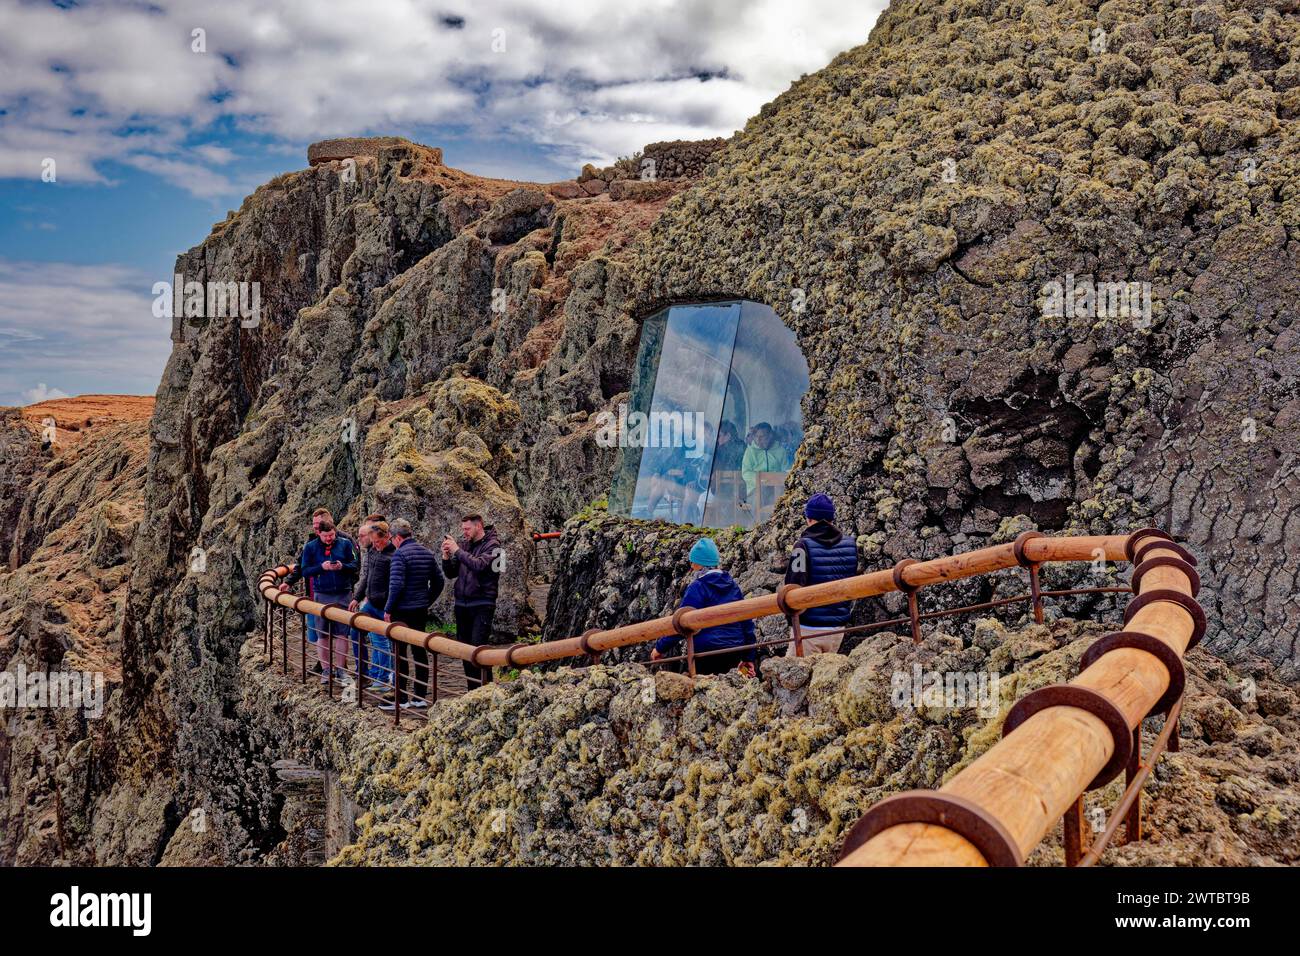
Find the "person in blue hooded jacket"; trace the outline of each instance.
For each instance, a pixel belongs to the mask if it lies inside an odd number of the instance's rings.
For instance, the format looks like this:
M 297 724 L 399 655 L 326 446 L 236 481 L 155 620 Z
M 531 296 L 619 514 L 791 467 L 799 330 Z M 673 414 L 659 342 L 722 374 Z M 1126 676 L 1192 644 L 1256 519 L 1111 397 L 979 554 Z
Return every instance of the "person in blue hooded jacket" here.
M 745 647 L 755 643 L 755 627 L 752 620 L 737 622 L 703 629 L 694 636 L 695 668 L 696 674 L 717 674 L 738 668 L 752 676 L 755 652 L 753 647 Z M 689 554 L 693 574 L 680 605 L 698 609 L 741 600 L 744 596 L 734 579 L 725 571 L 718 568 L 720 558 L 715 542 L 708 537 L 697 540 Z M 674 635 L 658 640 L 651 654 L 652 661 L 679 654 L 680 637 Z M 727 648 L 745 648 L 731 653 L 710 654 L 702 657 L 698 655 Z

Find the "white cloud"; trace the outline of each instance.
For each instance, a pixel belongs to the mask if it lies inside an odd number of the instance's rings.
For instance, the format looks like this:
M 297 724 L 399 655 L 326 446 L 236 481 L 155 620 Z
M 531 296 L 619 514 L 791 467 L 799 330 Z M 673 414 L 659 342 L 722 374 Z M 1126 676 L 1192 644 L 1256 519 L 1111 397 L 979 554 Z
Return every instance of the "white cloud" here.
M 0 404 L 30 403 L 32 394 L 46 392 L 48 397 L 99 392 L 152 394 L 170 352 L 170 321 L 152 316 L 152 284 L 155 279 L 119 265 L 84 265 L 0 260 Z
M 326 136 L 410 132 L 449 124 L 478 139 L 509 136 L 555 149 L 564 160 L 605 162 L 659 139 L 728 135 L 801 74 L 820 68 L 837 52 L 864 40 L 884 1 L 864 0 L 848 15 L 841 0 L 810 0 L 798 5 L 775 0 L 580 0 L 543 5 L 531 0 L 384 0 L 283 0 L 270 9 L 262 0 L 173 0 L 166 7 L 88 4 L 65 9 L 32 2 L 8 3 L 0 39 L 0 103 L 13 104 L 0 131 L 0 176 L 38 176 L 42 157 L 58 159 L 60 179 L 103 181 L 99 165 L 108 158 L 144 168 L 203 197 L 234 191 L 240 184 L 210 168 L 231 161 L 231 150 L 217 144 L 187 145 L 229 125 L 280 142 L 302 143 Z M 192 30 L 205 29 L 207 53 L 191 52 Z
M 68 398 L 69 396 L 58 388 L 49 388 L 44 382 L 40 382 L 36 387 L 23 391 L 22 396 L 25 404 L 35 404 L 46 401 L 56 399 Z

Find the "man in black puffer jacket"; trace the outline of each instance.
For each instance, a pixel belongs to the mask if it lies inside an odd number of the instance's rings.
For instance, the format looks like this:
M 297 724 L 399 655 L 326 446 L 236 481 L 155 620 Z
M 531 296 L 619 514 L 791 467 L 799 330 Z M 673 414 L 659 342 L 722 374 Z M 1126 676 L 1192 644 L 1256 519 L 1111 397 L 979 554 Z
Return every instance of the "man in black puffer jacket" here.
M 400 517 L 389 524 L 394 550 L 389 559 L 389 584 L 384 616 L 384 620 L 399 622 L 418 631 L 425 631 L 432 605 L 443 589 L 444 581 L 434 553 L 416 540 L 410 522 Z M 396 657 L 398 677 L 396 699 L 381 704 L 381 709 L 390 709 L 394 706 L 424 707 L 429 692 L 428 653 L 425 648 L 393 641 L 393 651 Z M 409 694 L 402 689 L 404 679 L 408 676 L 407 649 L 413 664 Z
M 785 581 L 800 586 L 817 584 L 859 574 L 859 561 L 855 537 L 841 533 L 833 523 L 835 515 L 834 504 L 829 496 L 819 493 L 810 498 L 805 508 L 808 524 L 795 546 L 786 568 Z M 804 655 L 823 653 L 837 653 L 843 639 L 843 633 L 825 633 L 841 631 L 848 623 L 852 608 L 852 601 L 808 608 L 801 613 L 799 619 Z M 795 656 L 795 645 L 792 640 L 787 649 L 787 656 Z
M 447 578 L 454 579 L 455 616 L 458 640 L 477 646 L 490 643 L 500 574 L 505 564 L 505 553 L 492 526 L 484 526 L 482 515 L 470 514 L 461 519 L 462 540 L 458 543 L 449 535 L 444 537 L 441 548 L 443 571 Z M 481 680 L 480 668 L 466 661 L 464 665 L 467 679 Z

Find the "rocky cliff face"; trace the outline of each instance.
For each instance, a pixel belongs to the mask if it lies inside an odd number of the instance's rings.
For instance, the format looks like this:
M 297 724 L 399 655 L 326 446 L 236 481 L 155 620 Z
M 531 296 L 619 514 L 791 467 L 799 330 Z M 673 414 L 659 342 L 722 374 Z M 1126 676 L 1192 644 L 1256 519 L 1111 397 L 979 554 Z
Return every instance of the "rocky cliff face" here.
M 10 519 L 3 525 L 11 534 L 10 568 L 0 575 L 0 670 L 11 680 L 36 673 L 85 672 L 103 674 L 101 714 L 88 713 L 86 708 L 6 708 L 0 728 L 0 864 L 94 863 L 96 841 L 94 809 L 120 726 L 109 696 L 121 686 L 120 624 L 130 571 L 128 562 L 141 513 L 148 442 L 146 421 L 151 401 L 131 398 L 109 403 L 91 401 L 69 399 L 7 412 L 0 429 L 0 447 L 22 453 L 0 457 L 0 478 L 7 487 L 3 502 Z M 55 419 L 55 434 L 46 432 L 45 419 Z M 145 848 L 139 862 L 153 862 Z
M 1294 2 L 1242 4 L 1134 0 L 1005 4 L 893 2 L 864 43 L 772 102 L 729 144 L 702 183 L 669 207 L 643 242 L 626 308 L 639 315 L 652 303 L 723 293 L 767 302 L 797 331 L 813 383 L 803 406 L 807 435 L 777 516 L 747 540 L 745 565 L 759 563 L 789 537 L 807 494 L 826 490 L 842 503 L 848 528 L 880 542 L 882 562 L 939 555 L 984 542 L 1006 515 L 1027 514 L 1040 528 L 1112 531 L 1155 523 L 1184 538 L 1201 558 L 1213 649 L 1235 661 L 1262 655 L 1295 679 L 1300 611 L 1293 559 L 1300 547 L 1300 372 L 1295 303 L 1300 292 L 1300 60 L 1300 10 Z M 1150 291 L 1150 316 L 1049 306 L 1043 288 L 1076 283 L 1126 282 Z
M 801 523 L 798 507 L 811 491 L 831 492 L 872 567 L 979 546 L 1022 529 L 1120 531 L 1151 522 L 1177 533 L 1201 557 L 1211 650 L 1243 668 L 1267 660 L 1286 681 L 1296 678 L 1297 590 L 1289 556 L 1300 550 L 1295 323 L 1299 260 L 1297 5 L 1120 1 L 1004 4 L 904 1 L 884 14 L 869 41 L 795 84 L 726 144 L 655 144 L 642 156 L 553 185 L 484 180 L 443 166 L 439 151 L 404 142 L 325 144 L 310 167 L 264 185 L 176 265 L 187 279 L 261 283 L 261 321 L 178 319 L 150 430 L 148 472 L 123 621 L 119 733 L 94 778 L 96 859 L 150 862 L 193 807 L 220 810 L 226 859 L 271 854 L 280 837 L 266 807 L 263 743 L 240 717 L 240 644 L 257 622 L 256 576 L 298 551 L 311 507 L 324 503 L 348 526 L 372 509 L 413 518 L 424 536 L 440 535 L 466 507 L 481 508 L 506 532 L 513 569 L 499 620 L 502 640 L 542 629 L 523 533 L 557 527 L 606 493 L 613 456 L 594 442 L 595 415 L 627 395 L 640 319 L 663 304 L 732 295 L 770 304 L 795 332 L 811 369 L 803 447 L 774 519 L 726 542 L 729 563 L 748 590 L 774 586 L 771 562 Z M 686 569 L 670 563 L 684 533 L 590 514 L 573 522 L 548 609 L 547 637 L 620 622 L 669 605 Z M 1115 282 L 1102 305 L 1050 303 L 1052 282 L 1063 290 Z M 642 159 L 654 159 L 656 180 L 641 179 Z M 962 755 L 954 743 L 933 766 Z
M 156 519 L 141 534 L 124 622 L 124 712 L 130 742 L 118 756 L 121 781 L 106 801 L 105 816 L 119 820 L 156 780 L 169 781 L 181 816 L 217 795 L 230 823 L 231 847 L 269 848 L 262 779 L 249 771 L 252 743 L 236 714 L 239 646 L 259 615 L 252 587 L 261 570 L 297 555 L 312 507 L 328 505 L 347 529 L 372 510 L 409 518 L 426 539 L 457 528 L 460 514 L 481 509 L 507 542 L 508 567 L 497 621 L 502 638 L 540 629 L 540 615 L 530 599 L 528 528 L 556 524 L 594 496 L 612 467 L 608 452 L 585 438 L 589 416 L 626 388 L 637 326 L 610 307 L 612 263 L 689 181 L 669 178 L 613 199 L 614 171 L 591 171 L 576 197 L 573 182 L 540 186 L 482 179 L 442 166 L 439 151 L 404 142 L 357 146 L 354 156 L 326 159 L 263 187 L 176 265 L 186 279 L 261 283 L 260 322 L 175 319 L 173 353 L 159 390 L 144 508 Z M 656 156 L 672 157 L 672 145 L 659 144 Z M 684 150 L 698 164 L 698 148 Z

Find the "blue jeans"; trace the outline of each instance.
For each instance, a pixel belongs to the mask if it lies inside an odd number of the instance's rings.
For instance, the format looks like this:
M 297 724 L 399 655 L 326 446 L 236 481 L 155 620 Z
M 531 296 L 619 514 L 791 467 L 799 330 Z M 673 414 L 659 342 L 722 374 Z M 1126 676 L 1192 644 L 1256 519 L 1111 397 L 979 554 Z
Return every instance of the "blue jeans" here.
M 354 661 L 363 653 L 362 648 L 368 644 L 370 653 L 366 674 L 371 680 L 388 684 L 392 684 L 392 675 L 393 661 L 391 653 L 391 643 L 388 637 L 353 628 L 351 633 Z M 382 619 L 383 615 L 367 600 L 359 605 L 359 612 L 372 617 Z
M 321 629 L 320 624 L 320 618 L 314 615 L 305 615 L 307 627 L 307 638 L 309 642 L 315 643 L 317 639 L 317 632 Z

